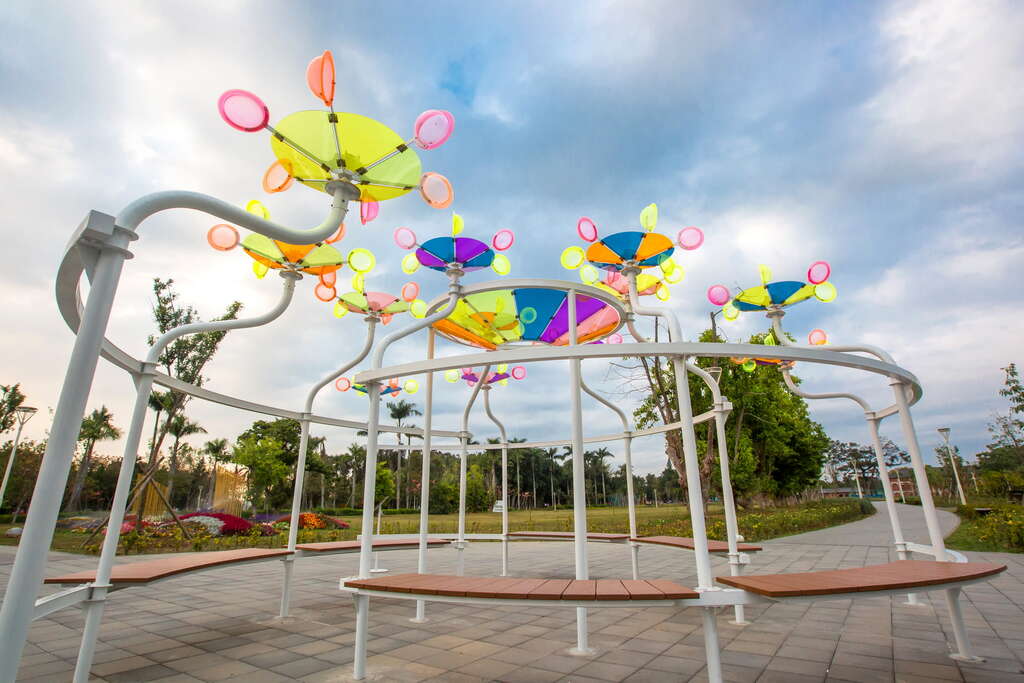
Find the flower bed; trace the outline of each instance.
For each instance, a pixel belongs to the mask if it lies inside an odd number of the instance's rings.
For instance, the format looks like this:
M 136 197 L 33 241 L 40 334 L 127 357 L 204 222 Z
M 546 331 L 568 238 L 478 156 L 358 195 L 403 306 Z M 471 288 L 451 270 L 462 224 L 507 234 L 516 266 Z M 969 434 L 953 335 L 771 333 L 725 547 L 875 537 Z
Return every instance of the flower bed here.
M 946 539 L 947 546 L 953 549 L 962 550 L 1005 552 L 1024 552 L 1024 507 L 1016 504 L 1004 504 L 993 507 L 986 515 L 979 515 L 972 506 L 963 506 L 957 510 L 963 521 L 959 527 Z
M 215 536 L 245 534 L 251 530 L 253 524 L 247 520 L 236 516 L 224 513 L 203 511 L 180 516 L 179 519 L 198 521 L 210 530 L 210 535 Z

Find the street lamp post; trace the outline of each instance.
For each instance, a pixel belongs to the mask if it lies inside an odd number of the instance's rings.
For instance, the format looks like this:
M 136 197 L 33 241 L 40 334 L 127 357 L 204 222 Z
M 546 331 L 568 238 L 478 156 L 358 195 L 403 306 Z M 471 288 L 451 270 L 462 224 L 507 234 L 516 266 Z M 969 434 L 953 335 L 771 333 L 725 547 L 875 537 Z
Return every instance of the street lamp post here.
M 14 411 L 18 426 L 13 444 L 6 466 L 2 482 L 0 485 L 0 508 L 2 508 L 6 490 L 16 454 L 23 426 L 33 415 L 37 413 L 38 409 L 33 407 L 19 406 Z
M 960 500 L 962 505 L 966 506 L 967 502 L 960 478 L 955 458 L 950 446 L 949 437 L 951 429 L 946 427 L 936 429 L 944 439 L 946 452 L 952 466 Z

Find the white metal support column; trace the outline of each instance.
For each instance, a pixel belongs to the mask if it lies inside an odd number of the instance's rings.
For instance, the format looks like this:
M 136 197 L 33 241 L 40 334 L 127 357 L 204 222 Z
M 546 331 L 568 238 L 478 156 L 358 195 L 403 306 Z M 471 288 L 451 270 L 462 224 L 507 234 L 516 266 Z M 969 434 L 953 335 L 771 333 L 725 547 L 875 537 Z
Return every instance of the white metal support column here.
M 419 540 L 417 564 L 417 572 L 423 574 L 427 572 L 427 552 L 428 546 L 430 479 L 432 445 L 431 441 L 433 409 L 433 395 L 434 373 L 429 371 L 426 376 L 423 442 L 421 470 L 421 505 L 419 523 Z M 427 621 L 425 610 L 426 600 L 416 600 L 416 616 L 411 620 L 415 623 L 423 623 Z M 431 361 L 434 357 L 436 334 L 434 328 L 429 328 L 427 343 L 427 359 Z
M 496 417 L 492 411 L 489 398 L 490 392 L 492 388 L 490 384 L 485 384 L 483 388 L 485 412 L 494 424 L 498 427 L 501 441 L 502 492 L 502 542 L 500 572 L 500 576 L 507 576 L 509 564 L 509 542 L 508 538 L 509 530 L 508 489 L 508 445 L 507 434 L 504 426 Z M 481 382 L 485 381 L 487 375 L 481 376 Z
M 465 537 L 467 493 L 468 444 L 471 434 L 468 429 L 470 412 L 484 384 L 482 378 L 473 388 L 464 410 L 461 427 L 460 440 L 461 445 L 459 471 L 459 496 L 458 529 L 457 539 L 455 545 L 457 552 L 456 574 L 461 577 L 464 573 L 464 551 L 467 544 Z M 490 370 L 489 364 L 482 371 L 481 378 L 486 377 Z

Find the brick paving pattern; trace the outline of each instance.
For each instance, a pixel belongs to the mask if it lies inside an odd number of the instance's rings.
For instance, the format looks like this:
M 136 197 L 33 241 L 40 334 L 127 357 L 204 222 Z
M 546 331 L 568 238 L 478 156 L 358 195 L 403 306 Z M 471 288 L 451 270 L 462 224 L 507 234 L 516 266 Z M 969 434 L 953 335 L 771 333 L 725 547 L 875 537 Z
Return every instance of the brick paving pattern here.
M 351 598 L 338 591 L 338 579 L 356 572 L 357 555 L 297 559 L 292 618 L 282 623 L 276 619 L 282 570 L 277 560 L 175 577 L 149 587 L 118 590 L 109 600 L 92 673 L 95 681 L 350 681 L 355 617 Z M 988 660 L 978 665 L 949 660 L 953 637 L 941 593 L 921 594 L 922 606 L 907 606 L 903 597 L 775 603 L 765 607 L 747 607 L 749 626 L 730 626 L 731 608 L 718 616 L 725 680 L 758 683 L 818 681 L 1024 681 L 1024 555 L 967 552 L 970 559 L 1008 564 L 1009 569 L 991 582 L 964 589 L 964 614 L 976 653 Z M 706 681 L 699 610 L 681 608 L 590 610 L 591 644 L 598 652 L 590 657 L 570 656 L 567 650 L 576 643 L 573 609 L 468 606 L 427 603 L 428 623 L 410 624 L 415 602 L 375 598 L 371 602 L 368 680 L 380 681 L 523 682 Z M 774 573 L 857 567 L 893 560 L 884 508 L 873 518 L 842 527 L 764 543 L 766 551 L 755 555 L 749 572 Z M 83 619 L 74 607 L 33 623 L 18 681 L 70 681 Z M 572 543 L 523 541 L 512 544 L 512 575 L 572 579 Z M 696 583 L 691 552 L 651 545 L 640 551 L 643 576 L 669 579 L 690 586 Z M 592 543 L 588 546 L 592 578 L 629 578 L 629 546 Z M 493 543 L 472 543 L 466 552 L 467 575 L 498 575 L 499 547 Z M 48 574 L 92 569 L 96 558 L 53 552 Z M 899 506 L 909 540 L 926 542 L 920 508 Z M 401 550 L 381 555 L 381 564 L 395 572 L 415 571 L 416 552 Z M 430 571 L 454 574 L 455 550 L 430 550 Z M 5 582 L 14 556 L 12 548 L 0 548 L 0 581 Z M 712 557 L 715 575 L 729 574 L 724 559 Z M 951 529 L 956 520 L 944 515 L 943 524 Z

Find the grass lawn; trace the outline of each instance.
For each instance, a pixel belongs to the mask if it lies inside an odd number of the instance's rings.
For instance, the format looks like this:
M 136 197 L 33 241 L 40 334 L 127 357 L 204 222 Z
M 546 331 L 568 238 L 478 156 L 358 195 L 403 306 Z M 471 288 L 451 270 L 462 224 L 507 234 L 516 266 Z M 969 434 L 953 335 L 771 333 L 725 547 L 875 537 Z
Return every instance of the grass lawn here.
M 738 516 L 740 531 L 750 542 L 822 528 L 857 520 L 875 512 L 873 507 L 861 505 L 855 501 L 824 501 L 796 506 L 741 511 Z M 130 534 L 128 553 L 134 554 L 199 550 L 220 550 L 241 547 L 280 547 L 287 541 L 284 533 L 270 536 L 247 536 L 205 537 L 191 541 L 183 539 L 158 539 Z M 637 522 L 639 535 L 692 536 L 688 508 L 682 505 L 654 506 L 637 506 Z M 509 512 L 510 530 L 572 531 L 573 523 L 571 508 L 555 510 L 514 510 Z M 628 513 L 625 507 L 588 508 L 587 529 L 593 532 L 628 533 Z M 299 542 L 311 542 L 355 539 L 361 527 L 361 517 L 340 517 L 351 525 L 349 529 L 299 530 Z M 89 550 L 83 548 L 87 534 L 59 529 L 54 534 L 52 550 L 69 552 L 97 552 L 98 536 Z M 466 533 L 501 533 L 501 514 L 491 512 L 467 514 Z M 419 514 L 384 515 L 381 532 L 388 534 L 409 534 L 418 532 Z M 720 505 L 710 505 L 707 517 L 709 538 L 725 540 L 724 511 Z M 433 533 L 456 533 L 458 526 L 458 515 L 431 515 L 429 529 Z M 0 525 L 0 545 L 17 545 L 17 539 L 2 535 L 11 525 Z
M 945 539 L 947 547 L 956 550 L 995 552 L 1024 553 L 1024 506 L 1002 503 L 985 515 L 978 515 L 973 508 L 961 508 L 957 510 L 962 523 Z

